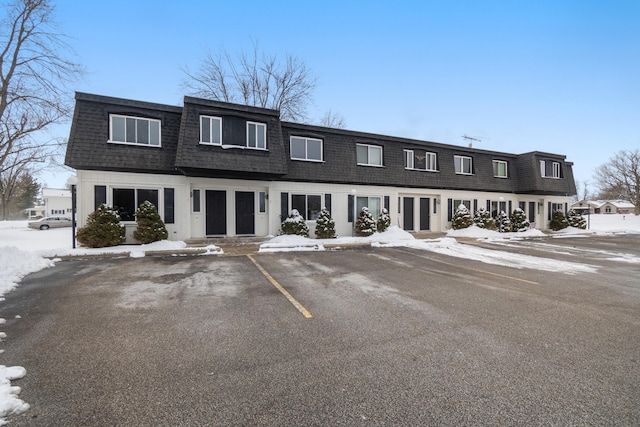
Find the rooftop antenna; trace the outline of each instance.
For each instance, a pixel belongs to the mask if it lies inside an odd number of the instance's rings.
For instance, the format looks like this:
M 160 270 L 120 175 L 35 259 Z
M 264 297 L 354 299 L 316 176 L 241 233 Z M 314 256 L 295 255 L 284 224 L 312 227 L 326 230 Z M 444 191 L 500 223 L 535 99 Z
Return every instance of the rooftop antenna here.
M 464 139 L 468 141 L 469 141 L 468 146 L 470 148 L 472 148 L 473 144 L 473 141 L 481 142 L 482 140 L 479 138 L 472 137 L 465 134 L 461 137 Z

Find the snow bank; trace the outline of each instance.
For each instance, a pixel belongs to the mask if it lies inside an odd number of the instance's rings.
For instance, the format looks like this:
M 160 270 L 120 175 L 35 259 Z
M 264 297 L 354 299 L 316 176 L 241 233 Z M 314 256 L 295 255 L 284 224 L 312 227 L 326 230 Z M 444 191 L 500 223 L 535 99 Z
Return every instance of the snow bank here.
M 472 238 L 497 238 L 508 239 L 528 237 L 543 237 L 547 235 L 538 229 L 532 229 L 522 232 L 505 232 L 501 233 L 494 230 L 489 230 L 481 228 L 474 224 L 467 228 L 458 230 L 450 230 L 446 233 L 449 237 Z
M 19 379 L 26 375 L 26 370 L 22 367 L 18 366 L 8 367 L 0 364 L 0 425 L 3 425 L 7 424 L 5 417 L 12 414 L 18 414 L 24 412 L 29 409 L 29 405 L 17 397 L 21 390 L 20 387 L 14 386 L 11 385 L 11 380 Z
M 328 239 L 316 239 L 295 235 L 283 235 L 277 236 L 265 242 L 260 245 L 259 252 L 280 252 L 325 250 L 326 245 L 336 246 L 345 245 L 345 246 L 357 244 L 382 242 L 416 240 L 412 235 L 396 226 L 391 226 L 388 230 L 365 237 L 339 237 Z
M 412 242 L 397 242 L 372 244 L 372 246 L 385 247 L 406 247 L 434 252 L 453 257 L 473 260 L 493 265 L 497 265 L 519 269 L 525 268 L 553 272 L 558 272 L 572 275 L 580 273 L 593 273 L 597 271 L 596 267 L 586 264 L 562 261 L 556 259 L 525 255 L 498 250 L 493 250 L 482 247 L 459 243 L 451 236 L 438 239 L 416 240 Z
M 0 276 L 0 296 L 16 287 L 16 285 L 25 275 L 54 265 L 53 261 L 44 258 L 40 255 L 36 253 L 23 251 L 13 247 L 6 247 L 0 247 L 0 270 L 3 272 Z

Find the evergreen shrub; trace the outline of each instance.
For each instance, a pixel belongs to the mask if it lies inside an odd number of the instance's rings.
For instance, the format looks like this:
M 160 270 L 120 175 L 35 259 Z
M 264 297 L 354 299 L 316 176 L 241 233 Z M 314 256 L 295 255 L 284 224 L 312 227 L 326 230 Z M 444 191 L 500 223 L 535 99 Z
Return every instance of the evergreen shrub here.
M 167 239 L 168 237 L 168 233 L 166 227 L 159 214 L 155 205 L 148 201 L 144 201 L 135 213 L 137 224 L 137 228 L 133 234 L 134 238 L 140 242 L 145 244 Z
M 460 204 L 456 210 L 452 219 L 452 228 L 455 230 L 464 229 L 469 227 L 474 224 L 474 221 L 472 215 L 464 204 Z
M 473 219 L 474 223 L 480 228 L 491 230 L 495 230 L 496 228 L 495 220 L 491 216 L 490 212 L 484 207 L 480 207 L 476 212 Z
M 581 229 L 586 229 L 587 225 L 586 219 L 579 213 L 575 210 L 574 209 L 570 209 L 567 214 L 567 219 L 569 226 Z
M 496 223 L 499 232 L 510 232 L 511 230 L 511 221 L 509 217 L 504 211 L 500 211 L 496 220 L 495 219 Z
M 309 235 L 309 229 L 303 216 L 302 217 L 297 209 L 292 209 L 288 217 L 282 222 L 281 227 L 281 234 L 292 235 L 298 235 L 306 237 L 310 236 Z
M 530 224 L 524 211 L 520 208 L 516 208 L 513 213 L 510 219 L 511 221 L 511 231 L 516 232 L 522 232 L 526 231 L 530 228 Z
M 355 231 L 356 235 L 361 237 L 373 235 L 377 228 L 376 222 L 373 218 L 368 208 L 369 207 L 363 207 L 360 212 L 355 225 Z
M 330 212 L 324 207 L 323 207 L 316 221 L 316 225 L 315 230 L 316 238 L 331 238 L 335 237 L 335 222 L 332 218 Z
M 381 214 L 377 221 L 377 230 L 378 232 L 382 232 L 386 231 L 389 227 L 391 223 L 391 221 L 389 213 L 387 209 L 383 208 L 381 212 Z
M 102 204 L 98 209 L 89 215 L 85 226 L 78 229 L 76 236 L 79 243 L 87 247 L 98 248 L 118 245 L 125 242 L 126 238 L 126 234 L 125 227 L 120 224 L 120 217 L 117 212 L 107 205 Z
M 557 231 L 568 227 L 569 223 L 566 218 L 563 212 L 558 210 L 553 212 L 552 217 L 552 218 L 549 225 L 550 227 L 553 231 Z

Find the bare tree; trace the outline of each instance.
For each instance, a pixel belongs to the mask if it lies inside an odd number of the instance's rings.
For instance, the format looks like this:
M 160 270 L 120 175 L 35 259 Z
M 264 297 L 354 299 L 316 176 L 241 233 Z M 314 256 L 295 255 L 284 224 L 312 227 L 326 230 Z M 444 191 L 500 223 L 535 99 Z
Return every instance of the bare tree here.
M 26 193 L 31 193 L 34 188 L 38 194 L 40 187 L 33 177 L 35 170 L 31 168 L 29 162 L 22 162 L 6 168 L 0 172 L 0 209 L 2 221 L 18 217 L 19 211 L 29 206 L 24 206 L 24 201 Z M 27 204 L 31 204 L 33 197 L 31 197 Z
M 249 55 L 242 53 L 235 59 L 223 47 L 215 54 L 209 50 L 198 71 L 192 72 L 186 67 L 182 69 L 186 76 L 181 86 L 191 95 L 228 102 L 237 102 L 248 105 L 279 110 L 283 120 L 302 121 L 306 118 L 306 109 L 311 100 L 317 81 L 304 62 L 296 57 L 287 54 L 282 60 L 275 55 L 260 54 L 257 43 L 253 42 L 253 50 Z
M 319 125 L 339 129 L 345 129 L 347 126 L 346 121 L 340 113 L 329 110 L 324 115 L 321 119 Z
M 60 122 L 67 118 L 72 107 L 70 84 L 78 79 L 83 73 L 83 68 L 65 57 L 73 53 L 63 36 L 57 32 L 52 16 L 53 10 L 49 0 L 15 0 L 0 11 L 0 173 L 21 164 L 46 160 L 61 145 L 59 140 L 50 138 L 40 139 L 45 135 L 41 132 L 52 124 Z
M 627 200 L 635 204 L 635 213 L 640 215 L 640 150 L 637 149 L 633 151 L 622 150 L 615 155 L 606 163 L 600 166 L 596 169 L 594 177 L 597 181 L 597 185 L 602 195 L 606 195 L 610 198 L 618 198 Z

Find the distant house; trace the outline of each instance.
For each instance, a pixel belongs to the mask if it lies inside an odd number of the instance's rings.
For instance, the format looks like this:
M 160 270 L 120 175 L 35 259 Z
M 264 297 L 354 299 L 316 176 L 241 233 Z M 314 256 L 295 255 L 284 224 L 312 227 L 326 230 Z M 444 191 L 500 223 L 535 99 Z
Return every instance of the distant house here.
M 571 208 L 583 214 L 633 214 L 635 210 L 635 205 L 630 202 L 622 200 L 583 200 L 573 204 Z
M 71 191 L 66 189 L 58 189 L 44 188 L 42 191 L 42 198 L 44 202 L 44 216 L 63 215 L 71 216 L 72 212 Z
M 136 226 L 134 211 L 146 199 L 156 206 L 168 229 L 170 239 L 181 240 L 226 236 L 266 236 L 279 234 L 281 223 L 293 208 L 302 213 L 312 231 L 322 206 L 331 211 L 339 236 L 351 235 L 355 215 L 365 205 L 376 218 L 384 208 L 390 212 L 393 224 L 409 232 L 444 231 L 451 228 L 452 215 L 461 203 L 473 212 L 483 207 L 493 213 L 521 208 L 538 228 L 546 228 L 554 210 L 566 212 L 576 191 L 571 163 L 564 155 L 537 151 L 517 154 L 282 121 L 277 110 L 185 97 L 183 106 L 174 106 L 81 93 L 77 93 L 75 110 L 64 163 L 77 170 L 78 222 L 81 227 L 89 214 L 104 203 L 117 209 L 129 237 Z
M 27 219 L 31 220 L 33 219 L 37 219 L 41 218 L 45 216 L 45 206 L 34 206 L 33 208 L 29 208 L 24 210 L 27 216 Z

